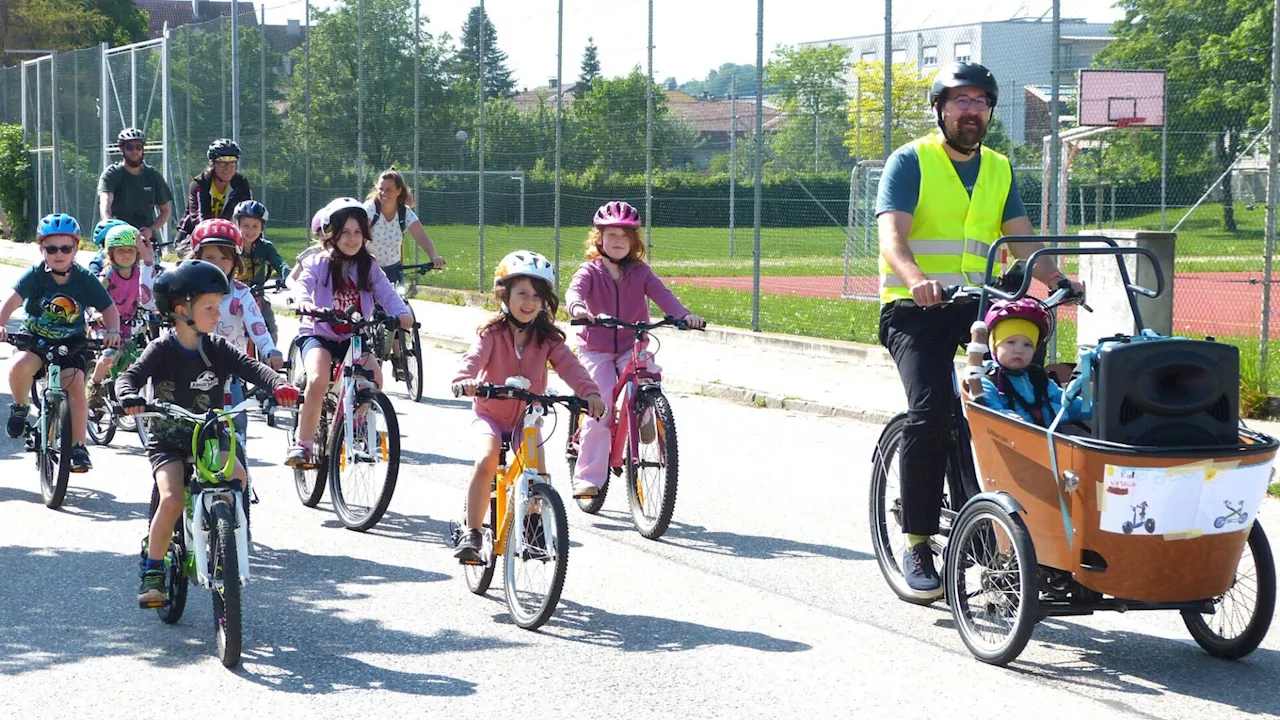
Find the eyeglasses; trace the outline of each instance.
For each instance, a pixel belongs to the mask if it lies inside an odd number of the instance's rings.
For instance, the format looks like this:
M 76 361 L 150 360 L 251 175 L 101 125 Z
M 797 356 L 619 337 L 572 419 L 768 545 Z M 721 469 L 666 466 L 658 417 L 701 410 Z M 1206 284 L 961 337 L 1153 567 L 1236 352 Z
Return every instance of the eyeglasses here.
M 958 110 L 965 111 L 972 109 L 980 111 L 987 110 L 990 106 L 990 101 L 986 96 L 975 98 L 968 96 L 961 95 L 950 99 L 952 103 Z
M 77 248 L 73 245 L 43 245 L 43 250 L 50 255 L 65 254 L 71 255 L 76 252 Z
M 238 163 L 238 158 L 234 156 L 223 156 L 221 157 L 215 158 L 214 162 L 217 164 L 231 164 L 233 165 Z
M 143 151 L 145 147 L 143 143 L 129 143 L 122 145 L 122 149 L 126 152 L 134 152 Z

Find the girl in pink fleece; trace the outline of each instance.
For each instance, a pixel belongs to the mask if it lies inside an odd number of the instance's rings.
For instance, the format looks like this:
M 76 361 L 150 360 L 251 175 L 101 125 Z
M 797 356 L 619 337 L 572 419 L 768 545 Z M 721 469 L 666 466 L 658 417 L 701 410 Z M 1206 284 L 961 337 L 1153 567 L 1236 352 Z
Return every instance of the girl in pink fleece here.
M 505 384 L 508 378 L 519 376 L 528 380 L 530 393 L 546 394 L 549 363 L 576 394 L 588 401 L 590 416 L 599 418 L 606 410 L 597 385 L 565 344 L 565 334 L 553 323 L 558 304 L 551 264 L 542 255 L 528 251 L 515 251 L 504 258 L 495 272 L 495 296 L 503 310 L 478 330 L 479 337 L 465 355 L 452 386 L 472 396 L 478 383 Z M 475 398 L 473 427 L 480 438 L 477 458 L 467 497 L 467 530 L 461 538 L 454 555 L 463 563 L 481 562 L 481 528 L 489 503 L 491 487 L 504 437 L 509 439 L 514 450 L 519 446 L 525 403 L 514 399 Z M 546 472 L 541 448 L 535 451 L 539 472 Z
M 627 203 L 615 200 L 597 210 L 586 245 L 586 260 L 573 277 L 566 294 L 566 310 L 572 318 L 593 319 L 598 316 L 608 316 L 627 322 L 650 322 L 649 298 L 665 313 L 687 321 L 691 328 L 699 329 L 706 321 L 690 312 L 653 272 L 644 260 L 645 248 L 637 233 L 641 223 L 638 211 Z M 580 360 L 605 397 L 612 398 L 618 377 L 630 359 L 634 337 L 631 331 L 581 326 L 573 341 Z M 580 452 L 573 481 L 573 492 L 576 497 L 596 496 L 607 479 L 610 444 L 609 424 L 607 420 L 588 419 L 583 426 Z M 650 368 L 659 373 L 661 369 L 650 361 Z

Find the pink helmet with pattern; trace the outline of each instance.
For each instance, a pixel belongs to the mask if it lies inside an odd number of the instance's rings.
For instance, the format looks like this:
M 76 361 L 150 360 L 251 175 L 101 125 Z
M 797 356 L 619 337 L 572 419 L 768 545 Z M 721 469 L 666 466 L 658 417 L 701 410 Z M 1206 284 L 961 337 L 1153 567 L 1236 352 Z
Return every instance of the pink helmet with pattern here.
M 611 201 L 600 207 L 596 212 L 593 219 L 594 226 L 598 228 L 615 227 L 639 228 L 642 224 L 639 212 L 631 205 L 624 201 Z
M 1040 301 L 1031 297 L 1024 297 L 1016 301 L 997 300 L 991 304 L 984 317 L 984 324 L 993 331 L 997 324 L 1004 320 L 1017 318 L 1029 321 L 1036 325 L 1039 330 L 1038 345 L 1046 342 L 1050 327 L 1050 318 L 1048 312 Z

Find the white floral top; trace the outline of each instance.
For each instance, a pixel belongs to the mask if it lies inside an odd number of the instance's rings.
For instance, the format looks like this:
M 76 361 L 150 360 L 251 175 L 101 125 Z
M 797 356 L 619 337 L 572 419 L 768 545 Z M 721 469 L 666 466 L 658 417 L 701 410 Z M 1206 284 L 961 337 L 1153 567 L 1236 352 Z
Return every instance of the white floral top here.
M 390 221 L 376 211 L 374 201 L 368 201 L 364 206 L 370 220 L 372 239 L 370 246 L 370 251 L 376 259 L 379 265 L 384 267 L 400 263 L 402 259 L 402 247 L 403 233 L 401 233 L 397 214 L 393 214 Z M 412 208 L 406 208 L 405 217 L 405 230 L 420 220 Z

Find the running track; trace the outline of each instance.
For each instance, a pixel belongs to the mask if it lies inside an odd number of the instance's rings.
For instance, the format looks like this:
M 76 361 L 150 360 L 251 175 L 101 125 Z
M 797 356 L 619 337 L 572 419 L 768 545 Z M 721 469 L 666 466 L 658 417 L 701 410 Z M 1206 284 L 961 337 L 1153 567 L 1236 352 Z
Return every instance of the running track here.
M 1181 334 L 1245 337 L 1258 337 L 1261 325 L 1262 281 L 1260 272 L 1218 272 L 1214 273 L 1179 273 L 1174 278 L 1174 332 Z M 840 298 L 845 280 L 840 276 L 768 276 L 761 278 L 761 292 L 770 294 L 820 298 Z M 751 292 L 753 286 L 752 277 L 687 277 L 667 279 L 671 283 Z M 852 295 L 868 298 L 878 296 L 877 277 L 850 277 L 847 290 Z M 1270 321 L 1270 338 L 1280 337 L 1280 279 L 1272 278 L 1273 312 Z M 1031 293 L 1042 298 L 1047 294 L 1044 286 L 1036 282 Z M 1074 308 L 1066 308 L 1063 317 L 1074 317 Z

